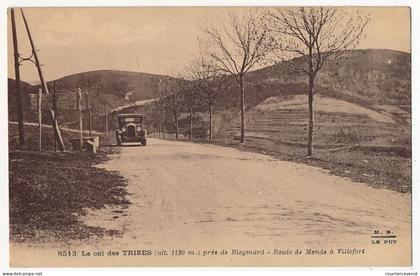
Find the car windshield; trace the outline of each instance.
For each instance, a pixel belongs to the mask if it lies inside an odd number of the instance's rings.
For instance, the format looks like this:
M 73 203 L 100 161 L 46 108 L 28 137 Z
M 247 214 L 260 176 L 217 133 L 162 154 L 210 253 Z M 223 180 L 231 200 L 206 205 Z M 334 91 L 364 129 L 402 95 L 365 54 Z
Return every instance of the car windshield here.
M 141 123 L 142 121 L 142 117 L 124 117 L 126 118 L 122 118 L 120 119 L 122 123 Z

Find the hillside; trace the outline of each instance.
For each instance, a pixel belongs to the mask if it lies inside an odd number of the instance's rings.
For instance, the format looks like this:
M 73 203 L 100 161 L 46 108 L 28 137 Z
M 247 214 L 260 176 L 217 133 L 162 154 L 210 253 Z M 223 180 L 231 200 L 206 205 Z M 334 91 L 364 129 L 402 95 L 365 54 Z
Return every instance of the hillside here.
M 390 50 L 367 49 L 369 50 L 354 50 L 344 59 L 337 63 L 326 63 L 318 74 L 315 85 L 315 93 L 364 105 L 375 105 L 388 104 L 411 105 L 411 86 L 411 54 Z M 307 87 L 307 77 L 302 73 L 298 72 L 287 62 L 282 62 L 262 69 L 250 72 L 245 80 L 245 88 L 247 108 L 251 108 L 272 96 L 286 96 L 306 93 Z M 227 88 L 219 101 L 218 105 L 223 109 L 237 105 L 239 97 L 238 86 L 234 81 L 230 80 Z M 298 64 L 302 62 L 302 58 L 298 58 L 293 61 Z
M 315 146 L 320 147 L 338 147 L 356 144 L 375 146 L 398 146 L 410 148 L 410 127 L 409 120 L 405 121 L 401 119 L 402 114 L 409 117 L 410 113 L 394 105 L 394 112 L 399 111 L 397 115 L 383 111 L 376 111 L 358 104 L 319 95 L 316 95 L 314 103 L 315 113 Z M 247 127 L 246 136 L 251 139 L 264 139 L 272 141 L 278 144 L 285 144 L 305 147 L 307 139 L 308 111 L 306 95 L 300 94 L 288 99 L 280 97 L 271 97 L 254 107 L 249 109 L 246 115 Z M 223 127 L 219 134 L 224 137 L 238 137 L 240 132 L 239 123 L 239 118 L 234 118 L 231 122 Z
M 387 50 L 355 50 L 346 59 L 339 63 L 326 63 L 316 79 L 315 122 L 315 143 L 319 145 L 336 144 L 348 144 L 361 143 L 365 144 L 410 146 L 411 101 L 410 54 Z M 307 137 L 307 77 L 301 73 L 294 72 L 289 63 L 283 63 L 249 73 L 247 85 L 247 133 L 248 137 L 273 139 L 278 143 L 293 143 L 304 145 Z M 239 134 L 239 122 L 237 117 L 222 126 L 219 135 L 226 137 L 233 137 Z M 298 58 L 295 62 L 301 62 Z
M 122 99 L 128 96 L 129 100 L 132 101 L 143 100 L 152 98 L 158 91 L 159 80 L 166 77 L 164 76 L 144 73 L 123 71 L 107 70 L 101 70 L 95 71 L 81 73 L 68 76 L 56 80 L 56 84 L 60 87 L 67 88 L 67 89 L 79 87 L 83 89 L 88 87 L 89 80 L 92 88 L 99 90 L 104 94 L 112 95 Z
M 410 109 L 411 103 L 410 87 L 411 79 L 410 62 L 411 54 L 389 50 L 353 50 L 346 59 L 338 63 L 326 63 L 318 75 L 315 87 L 316 93 L 320 95 L 357 104 L 376 111 L 400 113 L 394 115 L 403 117 L 403 121 L 409 120 L 410 116 L 400 110 L 400 106 L 406 111 Z M 138 100 L 150 99 L 157 94 L 160 80 L 168 77 L 164 76 L 143 73 L 120 71 L 100 70 L 72 75 L 56 80 L 57 92 L 64 92 L 75 91 L 79 87 L 86 92 L 90 80 L 92 95 L 93 116 L 102 121 L 99 117 L 105 112 L 105 106 L 108 102 L 108 108 L 114 108 Z M 275 65 L 251 72 L 247 75 L 245 87 L 247 111 L 271 97 L 280 97 L 285 100 L 296 95 L 306 94 L 307 84 L 307 77 L 301 73 L 296 72 L 288 62 L 282 62 Z M 238 105 L 239 101 L 238 85 L 231 77 L 227 82 L 224 90 L 217 100 L 214 108 L 215 112 L 223 115 L 215 118 L 217 122 L 216 129 L 231 124 L 230 120 L 239 109 Z M 14 82 L 9 79 L 9 117 L 15 121 Z M 70 112 L 62 113 L 59 122 L 64 123 L 76 119 L 75 115 Z M 37 92 L 37 87 L 24 83 L 23 88 L 25 94 Z M 34 121 L 36 114 L 25 109 L 25 120 Z M 197 111 L 206 112 L 206 106 L 200 106 Z M 95 128 L 101 129 L 102 125 Z M 300 59 L 294 61 L 300 63 Z M 48 85 L 52 87 L 52 81 Z M 397 111 L 393 110 L 397 105 Z
M 9 78 L 8 81 L 8 110 L 9 120 L 16 120 L 17 116 L 16 111 L 17 108 L 16 103 L 16 95 L 15 97 L 16 89 L 16 83 L 14 79 Z M 24 91 L 30 91 L 32 86 L 28 83 L 21 81 L 21 89 Z

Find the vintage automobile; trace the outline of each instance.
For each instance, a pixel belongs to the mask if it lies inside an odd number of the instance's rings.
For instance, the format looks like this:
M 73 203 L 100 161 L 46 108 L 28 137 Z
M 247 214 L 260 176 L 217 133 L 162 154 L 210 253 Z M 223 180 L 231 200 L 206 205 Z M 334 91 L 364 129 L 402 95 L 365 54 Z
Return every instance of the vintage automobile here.
M 140 142 L 142 146 L 146 146 L 147 140 L 147 130 L 143 128 L 144 115 L 140 114 L 119 114 L 117 118 L 118 122 L 118 128 L 116 131 L 116 137 L 117 145 L 122 145 L 122 143 L 131 142 Z

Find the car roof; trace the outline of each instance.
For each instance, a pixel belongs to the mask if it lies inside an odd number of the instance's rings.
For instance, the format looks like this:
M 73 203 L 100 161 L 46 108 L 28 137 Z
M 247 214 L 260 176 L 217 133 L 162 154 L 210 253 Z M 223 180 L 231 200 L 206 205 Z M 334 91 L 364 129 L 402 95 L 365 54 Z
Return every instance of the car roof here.
M 144 114 L 118 114 L 118 117 L 144 117 Z

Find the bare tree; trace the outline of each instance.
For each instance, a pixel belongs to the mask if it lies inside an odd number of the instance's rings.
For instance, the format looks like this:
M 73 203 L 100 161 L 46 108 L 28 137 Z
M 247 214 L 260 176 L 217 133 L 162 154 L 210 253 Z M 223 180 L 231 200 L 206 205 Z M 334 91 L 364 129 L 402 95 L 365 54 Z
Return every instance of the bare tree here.
M 208 128 L 209 135 L 208 137 L 211 141 L 213 137 L 213 108 L 217 97 L 226 79 L 226 75 L 221 73 L 211 61 L 201 58 L 194 61 L 191 66 L 190 69 L 192 77 L 192 83 L 194 88 L 202 101 L 208 106 L 209 120 L 209 124 Z
M 364 34 L 364 30 L 370 19 L 369 15 L 361 15 L 358 10 L 354 13 L 341 9 L 325 7 L 310 7 L 302 8 L 276 8 L 267 12 L 265 17 L 266 29 L 277 37 L 277 44 L 283 55 L 289 53 L 288 60 L 294 67 L 308 76 L 308 95 L 309 117 L 307 155 L 311 156 L 313 152 L 313 139 L 314 117 L 313 101 L 314 89 L 314 83 L 318 72 L 327 61 L 336 61 L 350 53 L 350 50 L 355 48 Z M 298 57 L 303 57 L 303 63 L 298 59 L 292 59 Z
M 151 117 L 158 130 L 158 137 L 161 138 L 161 133 L 164 140 L 166 137 L 166 128 L 168 120 L 168 103 L 165 102 L 166 96 L 168 92 L 166 86 L 166 82 L 169 78 L 163 78 L 159 77 L 157 81 L 156 80 L 158 89 L 154 93 L 154 97 L 155 101 L 151 105 Z
M 166 120 L 166 111 L 164 107 L 163 102 L 158 98 L 150 104 L 150 116 L 153 122 L 154 130 L 155 133 L 158 132 L 158 138 L 161 138 L 161 133 L 163 132 L 164 128 L 164 124 Z
M 244 79 L 249 70 L 261 64 L 264 60 L 267 54 L 271 52 L 275 43 L 267 31 L 260 23 L 258 19 L 257 9 L 253 9 L 241 14 L 237 13 L 229 13 L 226 25 L 219 27 L 214 26 L 206 28 L 203 31 L 208 39 L 208 52 L 209 56 L 214 62 L 219 70 L 233 76 L 240 86 L 241 129 L 241 135 L 240 140 L 242 144 L 245 140 L 245 94 Z
M 183 93 L 183 97 L 184 103 L 185 108 L 188 109 L 189 115 L 189 126 L 188 139 L 191 139 L 193 135 L 193 119 L 194 109 L 199 103 L 200 99 L 199 95 L 199 91 L 195 88 L 193 72 L 188 67 L 187 69 L 188 75 L 189 76 L 185 75 L 186 82 L 183 85 L 183 91 L 180 93 Z
M 165 79 L 162 83 L 159 101 L 161 101 L 166 111 L 173 115 L 176 139 L 179 139 L 179 116 L 183 107 L 185 94 L 183 93 L 188 85 L 188 82 L 183 76 L 179 75 L 178 76 Z

